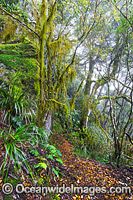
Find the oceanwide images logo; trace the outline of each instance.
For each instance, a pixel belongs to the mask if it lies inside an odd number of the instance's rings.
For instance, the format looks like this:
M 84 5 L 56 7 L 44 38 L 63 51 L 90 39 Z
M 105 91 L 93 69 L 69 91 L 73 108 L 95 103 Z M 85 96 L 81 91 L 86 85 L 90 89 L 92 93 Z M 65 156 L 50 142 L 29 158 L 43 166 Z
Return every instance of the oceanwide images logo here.
M 24 184 L 18 184 L 14 189 L 11 183 L 5 183 L 2 187 L 2 192 L 5 194 L 10 194 L 15 190 L 18 194 L 27 193 L 25 194 L 31 193 L 31 194 L 35 193 L 40 194 L 54 193 L 59 194 L 69 193 L 78 194 L 85 194 L 94 195 L 98 193 L 106 194 L 111 194 L 115 193 L 118 194 L 123 193 L 130 194 L 131 192 L 131 188 L 129 187 L 111 187 L 107 189 L 106 187 L 86 187 L 74 186 L 72 183 L 70 187 L 67 187 L 64 183 L 61 188 L 57 185 L 56 187 L 32 187 L 34 186 L 29 187 L 22 185 Z

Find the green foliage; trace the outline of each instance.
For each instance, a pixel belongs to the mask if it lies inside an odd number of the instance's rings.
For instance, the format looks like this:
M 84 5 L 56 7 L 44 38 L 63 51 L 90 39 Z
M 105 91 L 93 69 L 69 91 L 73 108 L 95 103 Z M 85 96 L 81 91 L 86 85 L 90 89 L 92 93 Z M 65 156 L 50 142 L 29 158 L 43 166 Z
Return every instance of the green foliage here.
M 42 157 L 38 152 L 38 151 L 31 149 L 30 148 L 30 152 L 34 155 L 36 155 L 36 157 L 39 161 L 35 166 L 34 164 L 34 168 L 37 169 L 38 173 L 39 171 L 40 173 L 43 168 L 45 171 L 45 175 L 48 176 L 47 179 L 53 178 L 56 179 L 55 176 L 58 178 L 61 174 L 61 170 L 60 172 L 59 167 L 60 163 L 62 166 L 63 162 L 61 158 L 60 158 L 62 155 L 60 151 L 54 146 L 49 144 L 49 143 L 46 142 L 42 144 L 40 141 L 39 146 L 41 145 L 42 149 L 46 151 L 45 157 Z
M 59 171 L 55 170 L 55 168 L 52 169 L 54 173 L 57 177 L 58 179 L 59 177 Z
M 61 125 L 58 119 L 54 120 L 53 120 L 53 124 L 52 131 L 54 132 L 56 132 L 60 131 L 61 132 L 59 133 L 64 132 L 64 127 L 62 127 L 62 123 Z M 58 113 L 55 113 L 54 119 L 58 116 Z M 56 116 L 56 117 L 55 118 L 55 116 Z
M 54 173 L 57 177 L 58 178 L 61 174 L 61 173 L 58 166 L 59 164 L 63 164 L 63 162 L 61 158 L 59 158 L 63 155 L 61 153 L 55 146 L 51 145 L 49 145 L 48 143 L 47 148 L 48 153 L 46 154 L 46 158 L 51 160 L 55 161 L 51 167 L 52 172 L 51 170 L 52 173 L 53 171 L 52 175 Z
M 61 153 L 55 146 L 49 144 L 46 146 L 49 151 L 48 150 L 49 154 L 46 155 L 47 157 L 52 159 L 55 158 L 58 162 L 62 163 L 62 160 L 58 157 L 63 155 Z
M 39 154 L 37 150 L 29 148 L 30 149 L 30 153 L 33 155 L 38 156 Z
M 116 86 L 116 92 L 122 93 L 126 88 L 130 90 L 130 83 L 131 75 L 130 71 L 131 53 L 130 49 L 131 37 L 131 14 L 130 1 L 123 5 L 116 4 L 116 0 L 112 0 L 112 5 L 105 1 L 98 4 L 94 1 L 80 0 L 71 2 L 67 0 L 61 1 L 44 1 L 38 2 L 32 0 L 27 8 L 27 11 L 18 5 L 18 0 L 2 0 L 0 6 L 10 13 L 0 11 L 0 41 L 7 43 L 9 41 L 13 44 L 0 44 L 0 61 L 6 65 L 6 70 L 12 71 L 7 76 L 10 83 L 10 78 L 15 77 L 15 85 L 9 83 L 10 89 L 4 88 L 0 97 L 0 114 L 5 112 L 4 117 L 4 122 L 9 125 L 12 125 L 13 129 L 19 128 L 32 121 L 33 112 L 28 109 L 34 106 L 26 102 L 22 92 L 25 87 L 30 94 L 30 89 L 29 82 L 33 87 L 35 82 L 35 88 L 30 99 L 38 98 L 38 106 L 37 113 L 38 117 L 37 121 L 40 127 L 44 125 L 44 121 L 47 117 L 47 112 L 54 112 L 54 123 L 53 130 L 57 131 L 70 133 L 70 139 L 74 138 L 77 145 L 81 150 L 95 159 L 100 158 L 100 154 L 96 156 L 96 152 L 100 152 L 102 156 L 108 150 L 109 146 L 107 140 L 105 123 L 108 131 L 110 128 L 110 120 L 106 123 L 97 110 L 97 106 L 99 102 L 95 98 L 105 92 L 106 94 L 106 85 L 109 81 L 112 85 L 113 78 L 127 70 L 128 75 L 124 83 L 129 82 L 127 87 L 122 90 Z M 45 129 L 34 126 L 31 131 L 37 140 L 36 144 L 48 150 L 47 159 L 55 160 L 62 165 L 62 162 L 58 157 L 60 153 L 53 147 L 46 147 L 47 139 Z M 74 95 L 74 90 L 69 89 L 68 83 L 73 82 L 75 78 L 79 80 L 83 76 L 88 77 L 86 80 L 86 92 L 82 90 L 80 102 L 72 113 L 69 108 L 74 106 L 79 89 L 77 88 Z M 124 127 L 127 121 L 127 117 L 125 117 L 122 123 L 118 120 L 118 131 L 121 133 L 122 126 L 119 126 L 119 121 Z M 24 42 L 26 36 L 31 41 L 36 43 L 36 48 L 28 42 Z M 58 166 L 53 166 L 52 172 L 58 176 Z M 87 125 L 87 117 L 90 110 L 91 114 L 88 122 L 89 127 L 85 129 L 81 129 Z M 35 148 L 30 150 L 31 154 L 38 156 L 39 154 Z M 27 28 L 22 28 L 22 23 L 18 23 L 19 18 L 21 22 L 26 23 Z M 42 168 L 46 166 L 40 162 L 36 167 Z M 5 72 L 0 83 L 5 79 L 6 72 Z M 130 108 L 125 110 L 128 116 Z M 84 86 L 84 79 L 79 88 Z M 123 11 L 126 10 L 125 18 Z M 12 19 L 13 15 L 17 20 Z M 27 112 L 31 114 L 29 118 Z M 33 22 L 30 18 L 34 18 Z M 121 134 L 117 136 L 120 138 Z M 31 11 L 30 15 L 28 11 Z
M 29 111 L 29 114 L 26 112 L 28 112 L 28 108 L 30 104 L 30 100 L 28 103 L 28 96 L 24 96 L 26 95 L 21 91 L 23 90 L 15 85 L 13 85 L 10 87 L 9 85 L 7 89 L 4 89 L 0 88 L 0 111 L 3 112 L 4 110 L 3 122 L 8 123 L 6 124 L 11 125 L 15 128 L 21 126 L 23 120 L 28 120 L 30 119 L 28 115 L 30 114 L 32 118 L 33 114 L 32 110 L 31 108 L 31 113 Z
M 88 142 L 89 148 L 93 149 L 97 149 L 102 150 L 103 148 L 103 146 L 107 145 L 107 138 L 104 133 L 103 133 L 99 127 L 94 124 L 92 124 L 87 128 L 89 129 L 85 130 L 85 133 L 87 137 L 85 140 L 85 144 L 87 144 Z
M 54 116 L 54 119 L 55 119 L 53 125 L 53 131 L 55 132 L 66 133 L 70 132 L 69 133 L 75 132 L 75 130 L 79 129 L 80 121 L 80 111 L 79 111 L 75 109 L 71 112 L 69 111 L 68 115 L 66 117 L 66 114 L 60 109 L 58 113 L 56 112 Z
M 33 166 L 36 168 L 42 168 L 46 170 L 47 168 L 47 164 L 45 163 L 38 163 L 38 164 Z
M 27 129 L 32 126 L 30 125 L 28 126 L 23 126 L 19 128 L 15 131 L 14 132 L 11 128 L 11 126 L 8 131 L 4 130 L 1 133 L 1 137 L 2 143 L 5 149 L 5 157 L 4 161 L 2 165 L 3 169 L 3 175 L 4 177 L 4 172 L 7 166 L 7 168 L 5 176 L 5 183 L 7 177 L 10 165 L 10 164 L 14 163 L 15 168 L 15 172 L 17 172 L 19 168 L 20 170 L 23 163 L 27 169 L 28 170 L 29 170 L 31 176 L 33 179 L 33 174 L 27 160 L 25 152 L 23 150 L 23 145 L 27 144 L 28 146 L 32 146 L 31 135 L 31 133 L 27 132 Z M 33 137 L 32 136 L 32 140 L 34 140 L 34 144 L 36 141 L 34 137 Z
M 28 22 L 29 17 L 26 11 L 24 10 L 26 9 L 22 9 L 22 7 L 25 8 L 27 4 L 27 1 L 25 0 L 20 0 L 22 1 L 18 0 L 1 0 L 0 5 L 2 7 L 5 9 L 6 9 L 7 12 L 11 12 L 11 13 L 24 19 L 25 22 Z
M 78 110 L 74 109 L 72 113 L 71 111 L 72 118 L 73 130 L 77 129 L 78 127 L 79 129 L 80 123 L 80 116 L 81 112 Z
M 1 4 L 6 6 L 7 5 L 17 4 L 19 1 L 20 0 L 1 0 Z
M 123 148 L 123 150 L 121 158 L 121 163 L 119 164 L 124 165 L 132 165 L 133 161 L 132 154 L 133 156 L 133 148 L 130 142 L 126 141 L 124 141 Z
M 119 34 L 123 33 L 124 30 L 124 32 L 128 31 L 128 30 L 130 27 L 130 25 L 126 19 L 121 17 L 120 20 L 119 27 L 118 25 L 116 33 Z
M 6 181 L 10 166 L 12 165 L 10 164 L 14 164 L 15 168 L 15 172 L 19 172 L 18 171 L 19 168 L 22 172 L 23 168 L 22 165 L 24 165 L 29 172 L 32 178 L 33 178 L 33 173 L 32 166 L 29 165 L 27 157 L 29 152 L 36 156 L 38 156 L 37 158 L 42 161 L 46 161 L 46 159 L 41 157 L 38 152 L 37 153 L 36 147 L 41 146 L 46 150 L 48 145 L 47 140 L 47 135 L 43 128 L 37 128 L 35 124 L 31 124 L 29 125 L 25 125 L 18 128 L 15 131 L 10 127 L 8 130 L 6 129 L 3 130 L 0 135 L 3 147 L 5 148 L 5 157 L 4 161 L 1 166 L 1 167 L 3 170 L 3 176 L 5 177 L 5 181 Z M 34 167 L 36 168 L 40 167 L 42 168 L 46 168 L 46 164 L 42 162 L 40 162 Z M 28 150 L 28 151 L 24 148 L 26 147 Z M 5 168 L 6 170 L 6 175 L 5 172 Z
M 78 153 L 87 157 L 90 157 L 95 159 L 98 161 L 104 162 L 104 163 L 109 161 L 109 155 L 111 150 L 110 149 L 110 144 L 108 144 L 107 138 L 103 131 L 95 124 L 93 123 L 86 129 L 81 130 L 83 131 L 77 130 L 79 131 L 75 132 L 72 133 L 73 143 L 75 146 Z
M 3 121 L 7 121 L 7 124 L 11 124 L 11 121 L 12 117 L 18 116 L 17 115 L 21 117 L 22 115 L 23 104 L 23 100 L 24 94 L 21 93 L 21 88 L 20 90 L 15 86 L 13 86 L 13 88 L 5 90 L 0 88 L 0 111 L 5 110 L 5 115 Z
M 46 146 L 48 142 L 48 137 L 46 131 L 47 130 L 43 127 L 37 127 L 34 123 L 32 130 L 33 136 L 35 133 L 35 137 L 38 144 L 39 145 L 40 145 L 43 149 L 45 144 Z

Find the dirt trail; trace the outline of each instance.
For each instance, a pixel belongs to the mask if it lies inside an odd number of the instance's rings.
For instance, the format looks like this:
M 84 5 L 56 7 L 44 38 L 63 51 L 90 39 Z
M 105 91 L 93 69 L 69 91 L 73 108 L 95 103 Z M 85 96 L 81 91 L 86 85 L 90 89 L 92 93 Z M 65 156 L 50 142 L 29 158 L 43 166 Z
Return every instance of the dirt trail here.
M 57 200 L 61 199 L 66 200 L 82 200 L 80 199 L 87 200 L 89 199 L 94 200 L 120 200 L 118 199 L 125 200 L 133 200 L 133 181 L 130 177 L 133 177 L 133 172 L 127 170 L 112 168 L 111 166 L 105 165 L 90 159 L 85 159 L 76 155 L 73 151 L 72 145 L 66 140 L 64 136 L 57 133 L 51 135 L 51 142 L 61 151 L 62 155 L 63 165 L 59 164 L 59 170 L 64 173 L 64 176 L 56 178 L 57 183 L 51 177 L 50 180 L 49 185 L 45 185 L 44 181 L 42 187 L 57 186 L 57 188 L 62 189 L 58 192 L 54 192 L 59 194 L 56 195 L 51 193 L 46 194 L 38 193 L 18 195 L 15 191 L 11 194 L 9 199 L 9 195 L 5 195 L 4 196 L 0 189 L 0 198 L 2 200 L 12 199 L 10 200 L 16 199 L 21 200 L 25 199 L 26 200 Z M 26 186 L 32 186 L 32 182 L 28 175 L 26 175 L 26 181 L 24 178 L 23 184 Z M 46 174 L 41 174 L 45 171 L 43 170 L 38 178 L 38 180 L 46 178 Z M 38 163 L 38 160 L 31 155 L 30 156 L 34 162 L 32 164 L 34 165 Z M 39 147 L 38 150 L 45 159 L 45 152 Z M 132 191 L 130 194 L 126 194 L 125 187 L 128 187 Z M 2 184 L 2 179 L 0 176 L 0 188 L 1 190 Z M 109 193 L 111 186 L 112 188 L 113 194 Z M 10 175 L 12 175 L 13 170 L 10 170 Z M 3 154 L 1 154 L 1 158 L 3 159 Z M 115 187 L 117 188 L 117 192 L 115 192 Z M 3 151 L 1 145 L 0 150 Z M 16 180 L 15 176 L 12 180 Z M 22 174 L 19 175 L 22 176 Z M 66 193 L 65 191 L 66 188 Z M 123 194 L 122 192 L 123 189 Z
M 124 188 L 122 187 L 128 186 L 133 190 L 133 183 L 130 177 L 125 176 L 120 170 L 105 165 L 97 162 L 90 159 L 87 159 L 79 158 L 73 155 L 73 150 L 71 145 L 66 139 L 62 137 L 62 135 L 57 134 L 53 134 L 52 136 L 52 140 L 58 145 L 58 149 L 61 151 L 62 155 L 62 159 L 67 172 L 67 174 L 65 178 L 59 178 L 58 183 L 61 187 L 64 183 L 66 187 L 70 187 L 72 192 L 73 190 L 74 192 L 74 188 L 72 188 L 72 183 L 74 187 L 83 187 L 79 189 L 79 191 L 84 191 L 84 194 L 77 194 L 71 193 L 61 194 L 59 195 L 60 199 L 76 199 L 74 200 L 83 199 L 85 200 L 89 199 L 93 199 L 102 200 L 107 199 L 111 200 L 116 199 L 116 200 L 120 199 L 125 200 L 129 199 L 133 199 L 133 198 L 132 194 L 120 193 L 119 194 L 120 190 L 124 190 Z M 112 194 L 108 193 L 111 187 L 120 187 L 118 188 L 117 189 L 117 193 Z M 115 188 L 112 188 L 113 192 L 114 192 Z M 78 190 L 77 188 L 76 191 L 78 191 Z

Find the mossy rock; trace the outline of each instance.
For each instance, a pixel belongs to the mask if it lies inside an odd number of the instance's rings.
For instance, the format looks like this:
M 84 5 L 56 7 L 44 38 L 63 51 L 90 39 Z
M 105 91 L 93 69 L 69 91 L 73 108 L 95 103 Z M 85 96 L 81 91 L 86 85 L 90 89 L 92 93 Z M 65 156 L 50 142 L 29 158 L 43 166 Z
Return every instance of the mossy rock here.
M 36 48 L 28 42 L 27 41 L 23 43 L 19 42 L 21 43 L 5 44 L 0 44 L 0 54 L 13 55 L 23 58 L 31 58 L 31 57 L 35 59 L 37 59 L 38 55 L 37 48 Z
M 0 44 L 0 64 L 4 64 L 6 66 L 4 70 L 5 73 L 0 73 L 0 83 L 6 79 L 5 77 L 7 74 L 8 78 L 7 79 L 14 77 L 19 80 L 19 81 L 20 82 L 16 81 L 16 84 L 18 84 L 30 92 L 30 90 L 34 90 L 34 83 L 37 76 L 38 70 L 38 65 L 37 56 L 38 58 L 37 48 L 36 48 L 28 42 L 27 41 L 23 43 L 9 44 Z
M 37 56 L 37 51 L 30 43 L 26 42 L 25 43 L 9 44 L 0 44 L 0 62 L 6 65 L 9 70 L 13 69 L 19 71 L 17 70 L 27 69 L 27 71 L 32 72 L 30 73 L 36 72 L 37 68 L 37 60 L 38 54 Z

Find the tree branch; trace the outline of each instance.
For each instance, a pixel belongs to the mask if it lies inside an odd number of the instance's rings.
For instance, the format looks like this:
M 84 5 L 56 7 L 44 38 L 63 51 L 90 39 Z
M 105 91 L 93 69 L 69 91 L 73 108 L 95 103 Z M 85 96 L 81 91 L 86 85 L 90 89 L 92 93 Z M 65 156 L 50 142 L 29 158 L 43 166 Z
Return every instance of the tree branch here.
M 133 143 L 130 135 L 126 132 L 125 133 L 128 137 L 131 144 L 133 145 Z
M 39 34 L 37 33 L 26 24 L 17 18 L 12 15 L 12 14 L 8 12 L 4 9 L 0 7 L 0 10 L 7 14 L 8 15 L 13 19 L 16 21 L 17 21 L 28 29 L 32 32 L 39 38 L 40 38 Z
M 133 30 L 133 25 L 129 20 L 125 14 L 115 5 L 114 5 L 117 10 L 121 13 L 123 17 L 127 20 Z
M 73 106 L 77 95 L 79 91 L 83 84 L 85 77 L 81 82 L 73 97 L 70 101 L 70 103 L 71 111 L 73 108 Z
M 112 79 L 117 81 L 117 82 L 121 84 L 125 87 L 131 90 L 132 90 L 132 88 L 126 85 L 120 81 L 113 77 Z
M 122 155 L 130 159 L 133 159 L 133 157 L 131 157 L 122 153 Z
M 129 102 L 131 103 L 131 101 L 127 95 L 121 95 L 114 97 L 115 96 L 108 97 L 110 96 L 104 96 L 98 97 L 98 100 L 109 99 L 110 98 L 114 100 L 116 99 L 123 98 Z

